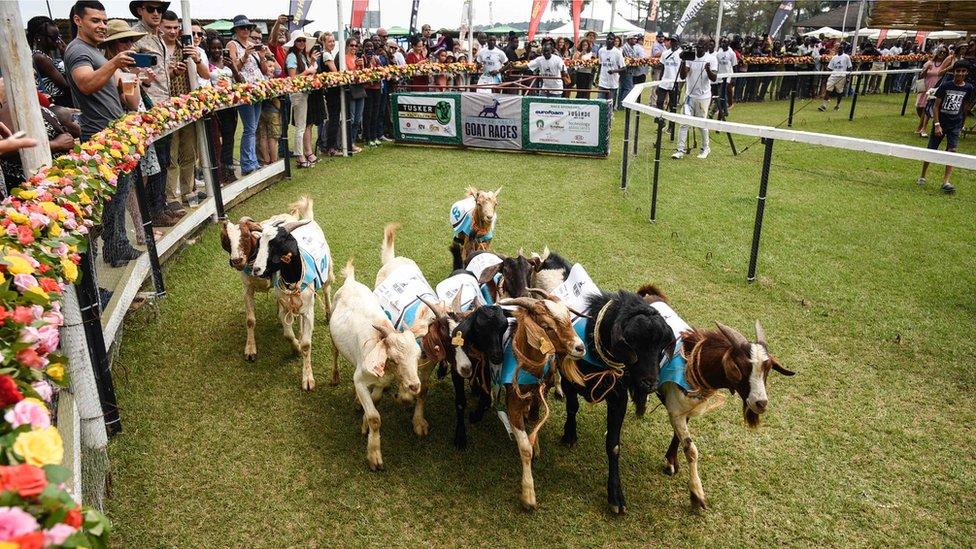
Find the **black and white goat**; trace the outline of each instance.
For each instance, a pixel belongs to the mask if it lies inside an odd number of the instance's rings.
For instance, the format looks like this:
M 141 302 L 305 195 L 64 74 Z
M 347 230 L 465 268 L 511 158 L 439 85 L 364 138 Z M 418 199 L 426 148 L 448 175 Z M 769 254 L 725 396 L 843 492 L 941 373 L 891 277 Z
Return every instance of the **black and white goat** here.
M 331 285 L 334 280 L 333 263 L 330 250 L 322 229 L 314 219 L 311 199 L 304 195 L 299 201 L 292 205 L 291 210 L 297 213 L 297 218 L 287 221 L 279 219 L 262 226 L 252 270 L 253 275 L 271 279 L 277 298 L 279 318 L 282 324 L 284 334 L 294 349 L 303 358 L 302 387 L 306 390 L 312 390 L 315 384 L 311 361 L 311 340 L 314 323 L 314 303 L 317 292 L 324 289 L 324 305 L 327 318 L 331 315 Z M 339 380 L 338 369 L 333 367 L 331 385 L 337 385 Z M 298 319 L 300 338 L 295 337 L 293 324 Z

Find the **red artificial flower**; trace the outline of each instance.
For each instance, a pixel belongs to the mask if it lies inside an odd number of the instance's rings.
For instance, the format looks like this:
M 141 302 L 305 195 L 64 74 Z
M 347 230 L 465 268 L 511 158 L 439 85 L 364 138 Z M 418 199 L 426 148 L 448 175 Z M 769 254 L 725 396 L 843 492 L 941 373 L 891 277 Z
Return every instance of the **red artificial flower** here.
M 39 284 L 44 291 L 48 292 L 61 293 L 61 288 L 57 281 L 52 278 L 48 277 L 43 277 L 38 280 Z
M 33 322 L 34 318 L 33 312 L 30 307 L 22 306 L 16 306 L 15 310 L 11 316 L 15 322 L 22 324 L 29 324 Z
M 2 306 L 0 306 L 0 326 L 4 323 L 7 318 L 11 316 L 11 314 L 7 309 Z
M 32 498 L 40 494 L 47 485 L 46 475 L 43 469 L 29 464 L 23 464 L 14 466 L 0 466 L 0 490 L 8 490 L 16 492 L 23 498 Z
M 42 274 L 46 273 L 51 270 L 51 268 L 48 264 L 41 263 L 38 267 L 38 271 Z
M 37 353 L 36 349 L 30 348 L 21 350 L 17 353 L 16 357 L 18 361 L 27 366 L 32 368 L 39 369 L 44 367 L 44 357 Z
M 0 408 L 5 409 L 24 399 L 24 397 L 13 378 L 9 375 L 0 375 Z
M 27 245 L 31 244 L 34 240 L 33 230 L 28 226 L 22 225 L 18 227 L 18 241 L 23 245 Z
M 81 509 L 80 506 L 75 508 L 68 511 L 66 516 L 64 520 L 64 523 L 75 528 L 80 528 L 83 523 L 83 517 L 81 513 Z
M 44 543 L 44 532 L 39 530 L 9 539 L 8 541 L 19 544 L 19 549 L 43 549 Z

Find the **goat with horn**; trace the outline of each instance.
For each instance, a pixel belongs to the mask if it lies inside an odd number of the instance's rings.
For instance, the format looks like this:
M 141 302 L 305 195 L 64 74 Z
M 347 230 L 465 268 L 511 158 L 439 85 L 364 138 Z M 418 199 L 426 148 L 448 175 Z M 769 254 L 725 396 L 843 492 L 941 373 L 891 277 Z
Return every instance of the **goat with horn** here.
M 501 187 L 494 191 L 480 190 L 474 187 L 467 187 L 466 192 L 466 197 L 452 205 L 450 215 L 450 220 L 454 236 L 450 249 L 452 254 L 454 270 L 461 269 L 472 253 L 476 251 L 489 249 L 497 220 L 496 209 Z

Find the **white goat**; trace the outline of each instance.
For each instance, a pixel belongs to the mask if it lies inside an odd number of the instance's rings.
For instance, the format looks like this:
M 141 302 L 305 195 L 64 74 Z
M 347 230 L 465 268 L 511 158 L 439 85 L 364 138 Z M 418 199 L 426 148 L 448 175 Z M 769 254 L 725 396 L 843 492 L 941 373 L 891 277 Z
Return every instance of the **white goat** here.
M 342 272 L 345 277 L 345 282 L 335 295 L 335 308 L 330 321 L 330 332 L 333 342 L 333 368 L 337 368 L 339 354 L 356 366 L 353 380 L 357 398 L 363 408 L 362 433 L 368 434 L 367 459 L 370 469 L 375 471 L 383 468 L 380 446 L 380 415 L 375 406 L 386 388 L 398 376 L 402 393 L 404 388 L 415 395 L 420 392 L 421 384 L 418 374 L 418 363 L 421 353 L 413 331 L 396 332 L 370 288 L 355 280 L 353 263 L 350 258 Z M 396 366 L 395 372 L 389 372 L 384 368 L 389 361 Z

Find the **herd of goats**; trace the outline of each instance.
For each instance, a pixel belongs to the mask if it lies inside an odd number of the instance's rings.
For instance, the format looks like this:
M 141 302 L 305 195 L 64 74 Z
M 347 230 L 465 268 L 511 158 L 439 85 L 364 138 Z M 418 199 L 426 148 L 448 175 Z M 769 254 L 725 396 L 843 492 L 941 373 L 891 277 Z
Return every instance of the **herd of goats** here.
M 302 196 L 288 211 L 259 223 L 247 217 L 221 224 L 221 243 L 230 256 L 230 266 L 242 273 L 247 325 L 245 360 L 256 359 L 254 292 L 275 291 L 284 335 L 303 359 L 302 388 L 314 388 L 310 351 L 316 298 L 324 305 L 333 344 L 332 386 L 339 384 L 338 354 L 354 365 L 355 394 L 363 410 L 362 433 L 367 436 L 367 462 L 372 471 L 384 468 L 380 446 L 380 416 L 375 404 L 396 381 L 396 400 L 414 404 L 413 429 L 419 437 L 429 433 L 423 409 L 432 371 L 452 377 L 456 412 L 454 444 L 459 450 L 467 447 L 466 422 L 478 423 L 492 407 L 517 444 L 522 467 L 521 503 L 528 510 L 537 508 L 531 462 L 539 450 L 539 431 L 550 415 L 547 397 L 550 387 L 566 402 L 567 415 L 561 442 L 576 444 L 579 396 L 592 403 L 607 402 L 608 503 L 615 514 L 627 511 L 619 473 L 620 436 L 629 397 L 634 400 L 638 417 L 644 415 L 649 394 L 655 392 L 667 410 L 674 434 L 665 456 L 665 474 L 677 474 L 679 446 L 688 462 L 691 506 L 705 509 L 705 497 L 698 471 L 698 452 L 689 430 L 688 421 L 724 403 L 723 388 L 741 397 L 745 422 L 754 428 L 769 405 L 765 382 L 770 370 L 792 376 L 769 352 L 762 326 L 756 321 L 754 343 L 735 329 L 717 322 L 717 330 L 691 328 L 675 312 L 662 292 L 649 283 L 636 291 L 602 292 L 582 267 L 554 253 L 508 256 L 490 251 L 499 192 L 468 188 L 466 197 L 451 207 L 453 273 L 432 288 L 413 259 L 395 255 L 394 242 L 398 224 L 386 225 L 381 246 L 382 264 L 372 289 L 356 279 L 351 258 L 343 270 L 344 282 L 332 297 L 333 261 L 324 233 L 314 219 L 311 199 Z M 477 403 L 468 415 L 468 388 Z M 297 318 L 299 338 L 292 328 Z

